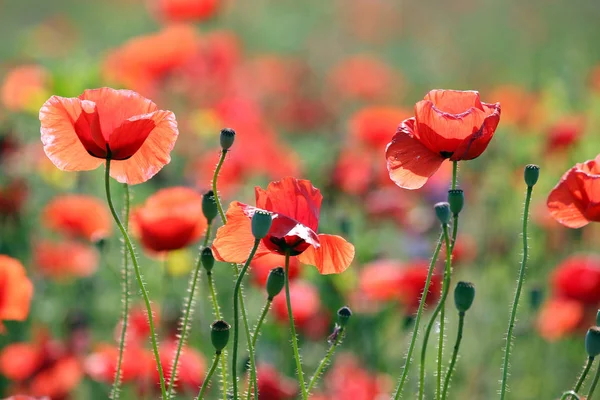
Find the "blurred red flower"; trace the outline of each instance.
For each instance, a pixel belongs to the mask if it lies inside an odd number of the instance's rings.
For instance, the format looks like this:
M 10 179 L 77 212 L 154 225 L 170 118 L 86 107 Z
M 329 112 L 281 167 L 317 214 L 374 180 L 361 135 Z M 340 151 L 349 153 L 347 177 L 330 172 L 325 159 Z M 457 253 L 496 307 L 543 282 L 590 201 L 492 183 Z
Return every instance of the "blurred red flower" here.
M 382 100 L 390 96 L 396 90 L 397 78 L 391 68 L 384 62 L 374 57 L 367 55 L 354 55 L 343 60 L 333 67 L 329 74 L 328 81 L 334 96 L 338 100 L 356 100 L 369 101 Z
M 117 346 L 106 344 L 99 344 L 93 352 L 86 357 L 84 364 L 86 373 L 94 380 L 108 384 L 113 384 L 117 366 L 119 350 Z M 133 382 L 145 378 L 146 373 L 155 367 L 153 356 L 149 351 L 132 343 L 125 348 L 121 368 L 121 378 L 123 383 Z
M 159 19 L 170 21 L 199 21 L 207 19 L 213 16 L 217 11 L 223 0 L 153 0 L 149 1 L 150 8 L 157 14 Z
M 555 122 L 549 129 L 547 134 L 546 149 L 549 152 L 554 152 L 564 150 L 578 142 L 585 128 L 585 119 L 581 116 L 571 116 L 569 117 L 565 117 Z
M 259 187 L 255 188 L 257 208 L 236 201 L 231 204 L 227 212 L 227 223 L 218 230 L 213 246 L 214 257 L 221 261 L 242 263 L 246 260 L 255 240 L 251 232 L 251 220 L 256 210 L 264 209 L 272 213 L 273 223 L 268 234 L 261 242 L 255 257 L 258 258 L 269 253 L 284 254 L 289 251 L 292 256 L 299 256 L 298 260 L 303 263 L 316 266 L 321 274 L 341 273 L 349 266 L 354 257 L 354 246 L 340 236 L 323 234 L 317 234 L 322 196 L 319 190 L 313 187 L 310 181 L 288 177 L 269 184 L 266 191 Z
M 198 389 L 202 384 L 207 370 L 205 361 L 201 353 L 190 347 L 184 346 L 180 355 L 178 366 L 177 380 L 180 391 L 188 391 L 191 393 L 197 393 Z M 167 340 L 161 344 L 159 349 L 162 368 L 165 374 L 165 381 L 170 381 L 171 368 L 176 351 L 178 343 L 172 340 Z M 157 389 L 160 383 L 158 371 L 154 362 L 150 364 L 152 377 Z
M 37 65 L 23 65 L 14 68 L 8 72 L 0 89 L 1 101 L 8 110 L 17 112 L 22 111 L 31 111 L 39 107 L 47 96 L 51 79 L 50 75 L 46 69 Z
M 570 333 L 577 331 L 579 329 L 584 318 L 584 307 L 579 301 L 562 298 L 553 298 L 544 304 L 538 316 L 536 324 L 537 330 L 543 338 L 550 341 L 554 341 L 559 339 Z
M 92 170 L 104 163 L 107 158 L 114 160 L 110 172 L 112 177 L 121 183 L 136 184 L 144 182 L 152 177 L 165 165 L 170 162 L 170 154 L 178 135 L 177 124 L 173 112 L 161 110 L 151 101 L 130 90 L 116 90 L 108 88 L 85 90 L 83 94 L 77 98 L 51 97 L 40 110 L 42 141 L 45 153 L 59 169 L 69 171 Z
M 28 196 L 29 190 L 26 180 L 21 179 L 15 179 L 0 187 L 0 215 L 8 217 L 15 217 L 19 215 L 24 204 Z
M 42 213 L 42 221 L 48 228 L 67 235 L 67 236 L 83 238 L 92 242 L 96 242 L 109 236 L 111 231 L 112 221 L 109 211 L 104 201 L 92 196 L 84 195 L 64 195 L 54 198 L 44 209 Z
M 500 104 L 481 103 L 478 91 L 431 90 L 420 103 L 415 104 L 415 117 L 405 120 L 401 123 L 386 150 L 387 165 L 390 177 L 398 186 L 408 189 L 417 189 L 423 186 L 432 175 L 438 170 L 445 159 L 453 161 L 470 160 L 479 157 L 487 147 L 493 136 L 500 119 Z
M 327 398 L 332 399 L 373 400 L 385 398 L 389 397 L 390 382 L 384 377 L 371 373 L 361 366 L 361 362 L 352 355 L 348 354 L 341 354 L 336 357 L 335 363 L 332 368 L 325 378 L 325 383 Z
M 290 296 L 292 307 L 293 315 L 295 323 L 299 330 L 304 330 L 309 328 L 308 326 L 311 322 L 319 313 L 321 309 L 321 303 L 319 294 L 317 288 L 312 284 L 307 281 L 296 280 L 290 284 Z M 289 321 L 287 306 L 287 298 L 284 292 L 274 298 L 272 305 L 275 318 L 286 325 Z
M 148 198 L 143 206 L 133 211 L 132 218 L 132 228 L 139 236 L 144 247 L 149 250 L 155 252 L 171 251 L 183 248 L 198 240 L 205 232 L 207 227 L 207 222 L 202 210 L 202 196 L 192 189 L 184 187 L 173 187 L 160 190 Z
M 496 88 L 489 93 L 490 97 L 497 100 L 502 106 L 502 115 L 503 123 L 520 126 L 530 123 L 535 112 L 538 100 L 536 95 L 527 91 L 522 87 L 515 85 L 504 85 Z
M 279 373 L 278 369 L 271 365 L 264 363 L 257 363 L 258 391 L 262 400 L 291 400 L 295 398 L 298 390 L 296 382 L 294 380 L 284 376 Z
M 553 293 L 557 296 L 578 301 L 586 305 L 595 306 L 600 304 L 600 257 L 588 255 L 575 255 L 566 259 L 557 266 L 553 272 L 552 277 L 552 283 Z
M 92 275 L 97 269 L 99 261 L 99 257 L 95 248 L 77 242 L 71 241 L 54 242 L 45 240 L 40 240 L 34 245 L 33 252 L 34 263 L 41 274 L 47 277 L 58 280 L 64 280 L 72 278 L 85 277 Z
M 251 271 L 251 277 L 254 283 L 263 288 L 266 284 L 269 273 L 273 268 L 280 267 L 284 267 L 285 261 L 285 257 L 286 256 L 274 253 L 270 253 L 252 261 L 250 265 Z M 295 258 L 290 258 L 289 265 L 289 277 L 290 281 L 294 280 L 300 273 L 300 262 Z
M 372 107 L 364 107 L 358 111 L 350 118 L 349 127 L 351 138 L 366 146 L 371 150 L 381 153 L 389 141 L 389 134 L 391 130 L 396 128 L 399 122 L 411 117 L 410 111 L 397 107 Z
M 394 260 L 378 260 L 364 266 L 360 272 L 359 281 L 359 289 L 361 293 L 371 300 L 378 301 L 386 301 L 397 300 L 404 306 L 408 314 L 412 313 L 418 307 L 422 293 L 424 289 L 429 267 L 427 263 L 423 261 L 418 261 L 412 262 L 406 265 Z M 426 305 L 430 305 L 435 303 L 439 297 L 441 286 L 441 276 L 433 273 L 427 297 Z
M 0 332 L 4 330 L 2 321 L 9 320 L 24 321 L 27 317 L 29 313 L 30 304 L 34 289 L 33 285 L 27 276 L 26 271 L 22 264 L 17 260 L 11 257 L 4 255 L 0 255 Z
M 547 206 L 553 218 L 562 224 L 570 228 L 579 228 L 584 226 L 591 222 L 600 222 L 600 156 L 593 160 L 589 160 L 584 163 L 579 163 L 565 173 L 561 178 L 558 184 L 553 188 L 548 197 L 547 202 Z

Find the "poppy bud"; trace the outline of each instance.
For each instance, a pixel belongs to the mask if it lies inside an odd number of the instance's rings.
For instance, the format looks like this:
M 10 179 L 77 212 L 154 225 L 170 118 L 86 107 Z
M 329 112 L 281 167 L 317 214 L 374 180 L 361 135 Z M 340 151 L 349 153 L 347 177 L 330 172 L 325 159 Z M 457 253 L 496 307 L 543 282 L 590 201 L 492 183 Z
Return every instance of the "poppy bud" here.
M 454 189 L 448 191 L 448 201 L 452 214 L 456 215 L 460 213 L 463 208 L 464 204 L 464 191 L 461 189 Z
M 600 309 L 599 309 L 596 316 L 596 326 L 600 326 Z
M 524 173 L 524 180 L 528 187 L 533 187 L 537 182 L 539 177 L 539 173 L 540 167 L 536 165 L 532 164 L 530 164 L 525 166 Z
M 283 267 L 277 267 L 270 270 L 267 280 L 266 284 L 266 288 L 269 300 L 271 300 L 280 293 L 284 286 L 285 280 L 285 273 Z
M 587 352 L 590 357 L 596 357 L 600 352 L 600 327 L 592 327 L 588 329 L 585 339 L 585 347 Z
M 222 320 L 214 322 L 211 326 L 211 341 L 217 353 L 220 353 L 226 346 L 228 342 L 229 338 L 230 325 L 226 322 Z
M 252 233 L 255 239 L 263 239 L 268 233 L 271 227 L 272 223 L 272 216 L 268 211 L 258 210 L 254 213 L 251 224 L 252 229 Z
M 436 204 L 435 204 L 434 208 L 437 216 L 441 223 L 444 224 L 448 224 L 450 220 L 450 207 L 449 203 L 445 202 L 440 202 Z
M 222 149 L 226 151 L 230 149 L 230 148 L 233 144 L 235 139 L 235 134 L 236 134 L 234 130 L 230 128 L 225 128 L 221 130 L 220 137 L 220 142 Z
M 214 195 L 214 191 L 210 190 L 203 195 L 202 202 L 202 210 L 205 217 L 209 224 L 213 219 L 218 215 L 218 211 Z
M 202 250 L 201 255 L 201 262 L 207 273 L 211 272 L 213 268 L 215 260 L 212 251 L 210 247 L 206 247 Z
M 340 308 L 337 313 L 338 317 L 338 324 L 343 328 L 345 327 L 348 321 L 352 315 L 352 312 L 349 307 L 345 306 L 341 308 Z
M 467 311 L 471 306 L 473 302 L 475 294 L 475 288 L 472 283 L 460 281 L 457 285 L 454 293 L 455 305 L 459 312 L 463 313 Z

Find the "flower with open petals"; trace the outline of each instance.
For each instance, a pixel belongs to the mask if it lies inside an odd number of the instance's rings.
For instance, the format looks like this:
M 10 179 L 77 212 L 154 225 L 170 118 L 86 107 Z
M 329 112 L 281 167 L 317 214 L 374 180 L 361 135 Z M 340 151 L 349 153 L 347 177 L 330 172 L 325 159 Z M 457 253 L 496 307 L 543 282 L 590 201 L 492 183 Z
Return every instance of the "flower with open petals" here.
M 170 111 L 159 110 L 155 103 L 130 90 L 116 90 L 108 88 L 86 90 L 78 98 L 69 98 L 53 96 L 40 108 L 39 118 L 41 122 L 41 137 L 46 155 L 59 169 L 67 171 L 82 171 L 96 169 L 108 159 L 112 161 L 110 175 L 121 183 L 138 184 L 146 181 L 160 171 L 164 165 L 170 162 L 170 154 L 178 135 L 177 125 L 174 114 Z
M 45 207 L 43 212 L 42 221 L 47 227 L 55 231 L 63 233 L 69 236 L 82 238 L 94 242 L 106 238 L 111 232 L 112 221 L 107 207 L 103 201 L 93 196 L 81 195 L 73 195 L 75 194 L 56 197 Z
M 206 232 L 207 222 L 202 211 L 202 195 L 192 189 L 184 187 L 171 187 L 159 191 L 147 199 L 146 203 L 140 208 L 136 210 L 132 216 L 133 229 L 138 233 L 145 248 L 155 252 L 159 252 L 177 250 L 185 247 L 197 240 Z
M 0 332 L 3 328 L 2 323 L 3 320 L 10 320 L 23 321 L 28 317 L 30 304 L 33 293 L 33 285 L 27 276 L 24 268 L 19 261 L 8 256 L 0 255 Z
M 547 206 L 553 218 L 563 225 L 572 228 L 579 228 L 584 226 L 591 222 L 600 222 L 600 155 L 596 159 L 577 164 L 563 175 L 557 185 L 553 188 L 548 197 L 547 202 Z
M 388 145 L 386 151 L 387 166 L 390 178 L 400 187 L 408 189 L 417 189 L 423 186 L 427 181 L 440 167 L 446 158 L 452 161 L 469 160 L 479 157 L 487 147 L 493 136 L 500 119 L 500 104 L 481 103 L 479 93 L 475 91 L 431 90 L 420 103 L 415 104 L 415 117 L 404 120 L 398 128 L 392 140 Z
M 255 240 L 251 231 L 251 220 L 256 210 L 265 210 L 271 213 L 273 220 L 272 225 L 266 237 L 262 239 L 254 259 L 270 253 L 283 254 L 288 253 L 292 256 L 298 256 L 298 260 L 303 263 L 316 266 L 321 274 L 342 273 L 354 259 L 355 247 L 340 236 L 316 233 L 318 226 L 322 196 L 319 190 L 313 187 L 310 181 L 287 177 L 279 181 L 271 182 L 265 191 L 259 187 L 255 187 L 256 207 L 235 201 L 231 203 L 227 212 L 227 223 L 218 230 L 213 246 L 214 257 L 221 261 L 240 263 L 245 262 Z

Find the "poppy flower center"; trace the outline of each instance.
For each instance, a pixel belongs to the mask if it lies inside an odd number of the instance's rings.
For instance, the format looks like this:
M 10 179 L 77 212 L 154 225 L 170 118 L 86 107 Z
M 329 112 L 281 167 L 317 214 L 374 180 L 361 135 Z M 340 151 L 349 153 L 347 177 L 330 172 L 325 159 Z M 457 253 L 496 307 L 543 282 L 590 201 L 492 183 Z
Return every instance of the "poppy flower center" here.
M 269 235 L 263 239 L 263 244 L 270 250 L 279 254 L 285 255 L 288 251 L 290 256 L 296 256 L 304 252 L 311 245 L 302 238 L 297 236 L 276 237 Z
M 452 156 L 454 153 L 455 152 L 445 151 L 440 151 L 440 155 L 444 158 L 448 158 L 452 157 Z

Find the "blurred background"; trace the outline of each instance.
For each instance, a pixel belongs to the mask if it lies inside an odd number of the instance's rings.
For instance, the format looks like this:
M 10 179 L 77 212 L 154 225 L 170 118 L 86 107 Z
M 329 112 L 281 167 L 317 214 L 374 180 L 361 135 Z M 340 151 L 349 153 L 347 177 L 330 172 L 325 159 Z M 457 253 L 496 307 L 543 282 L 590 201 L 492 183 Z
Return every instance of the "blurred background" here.
M 170 164 L 149 182 L 131 187 L 133 210 L 144 208 L 150 195 L 165 187 L 184 186 L 203 194 L 208 189 L 219 154 L 219 130 L 227 126 L 237 130 L 236 142 L 225 162 L 219 182 L 223 204 L 238 200 L 253 204 L 254 188 L 289 175 L 311 180 L 324 194 L 320 231 L 343 235 L 357 247 L 354 264 L 341 275 L 320 276 L 314 267 L 296 265 L 292 292 L 306 373 L 310 376 L 326 351 L 338 308 L 347 304 L 354 312 L 344 341 L 314 398 L 371 400 L 389 398 L 400 375 L 416 309 L 439 228 L 431 206 L 445 199 L 452 173 L 449 162 L 419 191 L 398 189 L 388 178 L 383 151 L 401 120 L 413 116 L 413 106 L 432 88 L 479 90 L 483 102 L 502 104 L 501 122 L 486 152 L 476 160 L 460 163 L 459 186 L 465 190 L 466 205 L 461 217 L 455 259 L 455 280 L 473 281 L 478 291 L 474 305 L 467 315 L 464 340 L 451 389 L 452 399 L 490 399 L 497 394 L 507 322 L 521 255 L 521 221 L 525 188 L 521 173 L 526 163 L 540 164 L 542 176 L 533 194 L 530 231 L 530 260 L 516 328 L 510 380 L 510 399 L 553 399 L 572 386 L 584 361 L 583 337 L 600 303 L 599 228 L 593 224 L 579 230 L 567 229 L 550 218 L 545 205 L 548 192 L 573 164 L 594 158 L 599 153 L 600 95 L 600 5 L 593 1 L 522 1 L 262 0 L 134 0 L 76 1 L 0 0 L 0 252 L 23 263 L 35 287 L 29 318 L 24 322 L 6 322 L 6 333 L 0 337 L 0 394 L 28 393 L 53 398 L 106 399 L 112 383 L 121 314 L 121 242 L 117 231 L 105 214 L 102 170 L 80 173 L 62 173 L 45 157 L 40 140 L 38 110 L 51 95 L 74 97 L 91 87 L 131 88 L 176 114 L 180 133 Z M 137 239 L 143 274 L 159 318 L 161 349 L 169 357 L 200 238 L 196 237 L 184 248 L 161 253 Z M 257 347 L 261 399 L 292 399 L 297 392 L 283 295 L 279 295 L 267 320 Z M 194 397 L 212 358 L 208 326 L 214 319 L 204 274 L 198 289 L 194 318 L 180 378 L 180 398 Z M 157 394 L 141 300 L 136 287 L 132 286 L 131 340 L 122 398 L 155 398 Z M 75 239 L 49 221 L 67 211 L 51 204 L 72 194 L 84 194 L 98 200 L 85 221 L 105 227 L 99 235 Z M 273 257 L 253 263 L 246 291 L 250 322 L 256 321 L 265 302 L 264 280 L 268 271 L 283 261 Z M 215 279 L 225 319 L 232 320 L 233 275 L 227 264 L 216 265 Z M 456 336 L 457 317 L 452 304 L 448 304 L 447 350 Z M 433 393 L 434 351 L 428 352 L 429 393 Z M 417 364 L 413 366 L 405 398 L 415 393 Z M 215 376 L 209 398 L 220 398 L 218 380 Z M 113 185 L 117 206 L 122 208 L 122 187 Z M 145 228 L 133 218 L 132 229 L 138 239 Z

